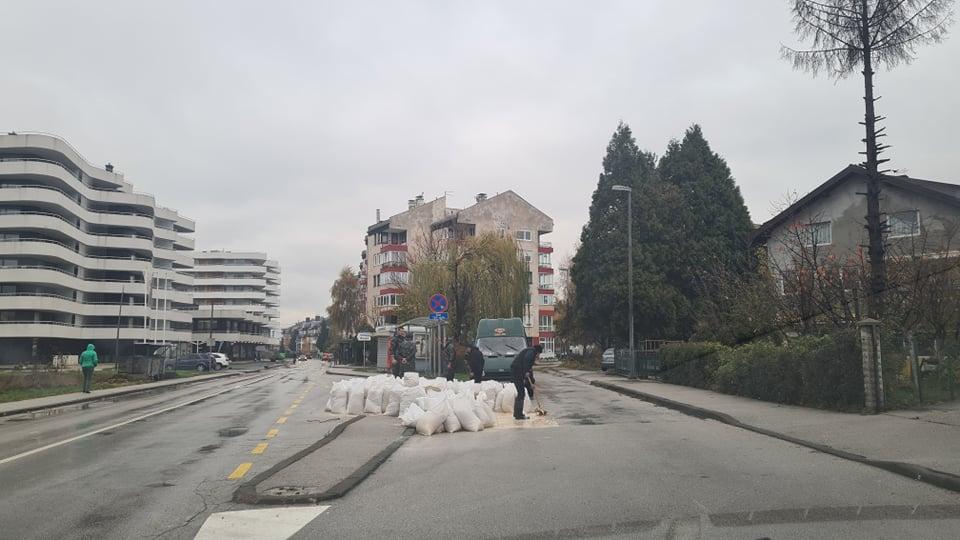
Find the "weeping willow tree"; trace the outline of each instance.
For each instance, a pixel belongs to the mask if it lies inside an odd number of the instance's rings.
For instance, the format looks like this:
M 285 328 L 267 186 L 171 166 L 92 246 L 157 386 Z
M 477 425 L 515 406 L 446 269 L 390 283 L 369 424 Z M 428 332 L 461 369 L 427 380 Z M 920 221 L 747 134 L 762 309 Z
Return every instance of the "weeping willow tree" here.
M 419 257 L 410 270 L 411 279 L 403 288 L 403 294 L 396 313 L 400 321 L 429 315 L 428 299 L 438 291 L 448 296 L 451 336 L 460 343 L 471 337 L 479 319 L 520 316 L 529 296 L 530 278 L 529 270 L 515 241 L 511 238 L 502 238 L 491 232 L 479 236 L 441 242 L 431 252 Z

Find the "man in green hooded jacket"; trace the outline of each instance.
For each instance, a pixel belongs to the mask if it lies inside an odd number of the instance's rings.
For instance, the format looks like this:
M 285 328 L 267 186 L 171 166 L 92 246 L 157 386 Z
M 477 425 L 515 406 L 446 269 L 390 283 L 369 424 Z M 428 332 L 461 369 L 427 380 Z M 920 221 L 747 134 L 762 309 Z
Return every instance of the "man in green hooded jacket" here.
M 82 352 L 79 358 L 79 362 L 83 375 L 83 387 L 82 392 L 89 394 L 94 372 L 94 368 L 98 365 L 98 357 L 93 344 L 88 344 L 86 350 Z

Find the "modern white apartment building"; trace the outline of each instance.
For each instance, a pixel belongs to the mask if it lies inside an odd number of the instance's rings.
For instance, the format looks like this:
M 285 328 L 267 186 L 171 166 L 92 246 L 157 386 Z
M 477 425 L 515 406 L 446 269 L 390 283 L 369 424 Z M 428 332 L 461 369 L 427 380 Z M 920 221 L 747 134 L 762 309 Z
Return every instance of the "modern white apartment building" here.
M 258 350 L 279 344 L 281 333 L 279 322 L 280 267 L 276 261 L 268 259 L 266 254 L 257 252 L 201 251 L 195 253 L 195 264 L 192 270 L 194 278 L 194 302 L 197 309 L 194 313 L 193 326 L 193 339 L 199 348 L 225 352 L 233 358 L 254 358 Z
M 56 354 L 77 354 L 88 341 L 94 343 L 104 360 L 111 358 L 118 335 L 121 355 L 145 353 L 165 344 L 188 344 L 192 338 L 193 313 L 192 275 L 194 240 L 187 235 L 195 231 L 194 221 L 158 204 L 152 195 L 138 192 L 109 164 L 102 168 L 92 165 L 64 140 L 47 134 L 0 134 L 0 363 L 26 362 Z
M 461 209 L 447 207 L 445 196 L 426 203 L 421 196 L 408 201 L 408 210 L 380 221 L 368 228 L 361 272 L 361 282 L 364 286 L 366 310 L 369 322 L 378 328 L 400 323 L 393 312 L 398 305 L 404 284 L 409 281 L 409 263 L 429 242 L 492 232 L 515 239 L 529 267 L 530 297 L 522 315 L 527 335 L 535 343 L 544 344 L 545 356 L 553 356 L 555 331 L 553 319 L 555 303 L 551 245 L 541 237 L 553 231 L 553 219 L 512 191 L 508 191 L 489 197 L 483 193 L 476 195 L 475 204 Z

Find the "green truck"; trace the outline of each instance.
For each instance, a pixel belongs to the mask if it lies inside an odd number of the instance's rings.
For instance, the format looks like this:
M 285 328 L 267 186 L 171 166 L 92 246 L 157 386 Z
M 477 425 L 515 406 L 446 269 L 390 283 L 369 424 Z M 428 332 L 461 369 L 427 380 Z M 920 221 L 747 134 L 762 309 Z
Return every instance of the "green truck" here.
M 479 321 L 477 332 L 477 346 L 483 355 L 485 360 L 484 367 L 486 378 L 493 379 L 509 379 L 511 375 L 510 367 L 515 355 L 527 346 L 527 339 L 522 320 L 518 318 L 503 318 L 499 319 L 483 319 Z

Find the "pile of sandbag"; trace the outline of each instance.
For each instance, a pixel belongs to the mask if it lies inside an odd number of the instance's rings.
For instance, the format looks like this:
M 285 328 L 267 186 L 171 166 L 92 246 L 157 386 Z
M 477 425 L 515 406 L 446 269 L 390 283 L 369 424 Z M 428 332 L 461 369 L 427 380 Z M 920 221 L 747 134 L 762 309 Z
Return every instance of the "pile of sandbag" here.
M 515 386 L 494 381 L 485 381 L 478 384 L 471 381 L 448 381 L 442 378 L 430 379 L 420 377 L 416 372 L 408 372 L 401 378 L 383 374 L 365 378 L 345 379 L 334 383 L 325 409 L 334 414 L 381 414 L 398 417 L 402 425 L 416 429 L 417 433 L 427 436 L 443 432 L 453 433 L 459 431 L 477 432 L 496 425 L 496 412 L 512 413 L 517 392 Z M 531 401 L 525 400 L 525 413 Z

